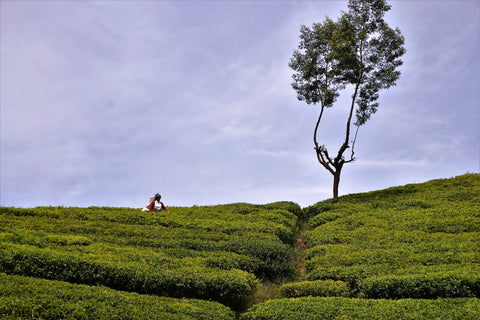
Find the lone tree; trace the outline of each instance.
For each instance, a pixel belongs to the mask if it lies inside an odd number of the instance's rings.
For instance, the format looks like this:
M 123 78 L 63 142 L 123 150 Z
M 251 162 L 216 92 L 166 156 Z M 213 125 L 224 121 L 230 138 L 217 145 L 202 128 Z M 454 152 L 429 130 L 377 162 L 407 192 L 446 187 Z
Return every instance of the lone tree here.
M 358 130 L 378 109 L 379 90 L 393 86 L 401 74 L 397 69 L 402 63 L 400 57 L 405 53 L 403 37 L 398 28 L 392 30 L 384 20 L 384 15 L 391 7 L 383 0 L 350 0 L 348 5 L 349 11 L 343 12 L 340 18 L 335 22 L 328 18 L 322 23 L 314 23 L 311 28 L 301 26 L 299 47 L 294 52 L 289 64 L 290 68 L 294 70 L 292 87 L 296 90 L 298 99 L 303 100 L 308 104 L 320 104 L 320 110 L 313 137 L 316 154 L 319 163 L 333 175 L 333 203 L 338 202 L 338 188 L 343 165 L 354 161 L 354 147 Z M 317 142 L 317 132 L 324 110 L 333 106 L 341 90 L 348 87 L 352 90 L 351 103 L 346 124 L 345 138 L 335 157 L 331 157 L 326 147 Z M 354 109 L 357 121 L 351 124 Z M 349 157 L 345 159 L 344 152 L 350 148 Z M 355 135 L 351 133 L 355 128 Z

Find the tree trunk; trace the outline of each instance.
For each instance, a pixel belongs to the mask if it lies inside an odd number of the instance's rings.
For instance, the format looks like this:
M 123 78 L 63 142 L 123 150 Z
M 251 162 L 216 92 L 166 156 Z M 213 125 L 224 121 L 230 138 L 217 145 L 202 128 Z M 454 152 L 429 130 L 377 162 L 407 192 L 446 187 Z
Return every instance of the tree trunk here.
M 338 191 L 340 179 L 341 168 L 342 167 L 338 168 L 337 169 L 333 175 L 334 176 L 333 189 L 333 203 L 337 203 L 338 201 Z

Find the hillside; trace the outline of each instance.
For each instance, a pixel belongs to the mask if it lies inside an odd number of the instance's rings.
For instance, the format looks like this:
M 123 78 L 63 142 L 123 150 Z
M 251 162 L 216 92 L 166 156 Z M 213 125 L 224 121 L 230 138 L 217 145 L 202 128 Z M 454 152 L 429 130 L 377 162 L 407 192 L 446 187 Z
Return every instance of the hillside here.
M 40 207 L 28 209 L 0 207 L 0 319 L 46 318 L 99 319 L 121 318 L 136 319 L 335 319 L 476 319 L 480 313 L 480 174 L 467 174 L 462 176 L 397 187 L 366 193 L 343 196 L 335 206 L 327 200 L 303 209 L 293 202 L 283 202 L 265 205 L 237 204 L 196 207 L 177 207 L 158 213 L 122 208 L 86 208 Z M 303 252 L 296 243 L 299 236 L 307 247 Z
M 280 289 L 283 296 L 297 299 L 270 301 L 253 307 L 241 319 L 307 319 L 305 313 L 311 314 L 308 319 L 340 318 L 353 319 L 478 319 L 480 315 L 479 297 L 480 291 L 480 175 L 468 174 L 456 178 L 436 180 L 421 184 L 414 184 L 366 193 L 348 195 L 341 198 L 338 204 L 333 205 L 328 201 L 320 202 L 303 210 L 307 226 L 303 236 L 303 242 L 308 248 L 304 254 L 306 274 L 303 281 L 284 285 Z M 301 298 L 304 296 L 338 296 L 338 298 Z M 358 298 L 348 300 L 342 297 Z

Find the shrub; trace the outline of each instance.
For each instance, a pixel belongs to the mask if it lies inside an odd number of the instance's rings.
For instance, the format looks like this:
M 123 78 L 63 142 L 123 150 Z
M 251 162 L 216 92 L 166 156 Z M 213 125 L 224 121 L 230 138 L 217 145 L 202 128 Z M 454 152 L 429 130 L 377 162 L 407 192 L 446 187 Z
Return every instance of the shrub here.
M 316 216 L 322 213 L 333 209 L 334 207 L 335 206 L 328 201 L 323 201 L 315 204 L 314 205 L 303 208 L 303 210 L 301 218 L 303 218 L 303 220 L 307 220 Z
M 320 213 L 316 215 L 308 221 L 308 226 L 311 228 L 315 228 L 319 226 L 329 222 L 334 221 L 337 219 L 344 217 L 348 213 L 336 211 L 328 211 L 326 212 Z
M 280 287 L 280 295 L 285 298 L 292 298 L 308 296 L 319 297 L 335 296 L 338 297 L 347 297 L 351 294 L 347 283 L 342 281 L 326 280 L 324 281 L 320 280 L 318 281 L 306 281 L 302 282 L 292 283 L 285 284 Z
M 177 299 L 117 291 L 103 287 L 94 287 L 28 277 L 0 274 L 0 318 L 5 319 L 89 319 L 93 320 L 114 319 L 151 319 L 174 320 L 234 320 L 234 314 L 229 308 L 215 302 L 189 299 Z
M 412 298 L 465 297 L 478 296 L 478 278 L 472 276 L 479 273 L 480 257 L 478 253 L 480 240 L 480 174 L 469 174 L 450 179 L 435 180 L 424 183 L 341 197 L 338 203 L 329 207 L 326 201 L 315 205 L 318 214 L 309 220 L 309 226 L 314 228 L 304 233 L 303 241 L 309 249 L 305 253 L 306 280 L 341 280 L 349 283 L 350 288 L 362 296 L 377 298 Z
M 295 267 L 296 257 L 292 247 L 277 241 L 261 240 L 252 238 L 250 239 L 234 238 L 227 242 L 222 247 L 223 250 L 229 251 L 257 258 L 260 262 L 255 274 L 262 278 L 271 279 L 290 278 L 296 275 L 297 271 Z
M 277 202 L 264 205 L 262 206 L 266 209 L 280 209 L 288 211 L 294 214 L 295 216 L 300 217 L 302 216 L 302 209 L 297 203 L 285 201 L 280 201 L 282 202 Z
M 296 257 L 292 252 L 296 229 L 296 216 L 292 212 L 298 211 L 299 205 L 289 202 L 280 202 L 267 205 L 236 204 L 185 208 L 170 207 L 168 212 L 154 213 L 125 208 L 92 207 L 88 208 L 40 207 L 30 209 L 8 208 L 0 207 L 0 216 L 3 226 L 0 241 L 10 243 L 27 244 L 41 248 L 49 248 L 57 251 L 100 261 L 122 260 L 127 261 L 133 257 L 141 264 L 148 260 L 150 264 L 171 268 L 186 264 L 213 268 L 230 269 L 236 268 L 253 273 L 257 276 L 270 279 L 278 277 L 290 277 L 296 273 L 294 262 Z M 174 253 L 174 249 L 180 249 L 197 259 L 184 259 Z M 158 257 L 157 261 L 152 262 L 152 257 Z M 158 253 L 165 253 L 161 258 Z
M 186 267 L 173 270 L 159 270 L 143 265 L 121 263 L 88 261 L 72 255 L 60 254 L 51 250 L 31 248 L 22 248 L 18 247 L 13 250 L 6 248 L 0 249 L 0 272 L 69 282 L 90 285 L 102 285 L 115 289 L 163 296 L 196 298 L 217 301 L 229 306 L 238 310 L 246 306 L 257 287 L 257 281 L 253 275 L 243 271 L 234 269 L 228 270 L 211 269 L 198 267 Z
M 240 320 L 310 320 L 337 319 L 390 320 L 407 319 L 424 320 L 439 319 L 446 320 L 469 319 L 477 319 L 480 312 L 480 299 L 474 298 L 423 300 L 408 299 L 404 300 L 380 300 L 352 299 L 336 297 L 321 298 L 317 297 L 298 298 L 271 300 L 254 306 L 240 316 Z
M 361 280 L 358 285 L 360 297 L 380 299 L 398 299 L 407 298 L 428 299 L 439 298 L 476 297 L 480 298 L 480 274 L 460 274 L 456 272 L 451 272 L 447 273 L 414 274 L 400 275 L 395 275 L 372 277 Z

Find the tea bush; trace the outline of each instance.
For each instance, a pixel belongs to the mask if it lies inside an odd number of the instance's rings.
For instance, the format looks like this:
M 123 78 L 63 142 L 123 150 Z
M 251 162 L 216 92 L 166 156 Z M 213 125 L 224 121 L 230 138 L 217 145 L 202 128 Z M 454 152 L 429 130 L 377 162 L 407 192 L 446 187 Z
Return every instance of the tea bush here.
M 291 278 L 298 274 L 293 246 L 297 224 L 298 205 L 284 202 L 265 205 L 238 204 L 184 208 L 172 207 L 166 212 L 143 212 L 137 209 L 100 207 L 80 208 L 56 207 L 41 207 L 26 209 L 0 207 L 0 271 L 11 274 L 26 275 L 93 285 L 104 285 L 115 289 L 175 297 L 191 297 L 218 301 L 239 310 L 249 302 L 257 286 L 255 276 L 265 279 Z
M 181 266 L 176 269 L 168 269 L 156 268 L 147 264 L 141 265 L 131 262 L 97 261 L 89 261 L 73 255 L 62 254 L 52 250 L 15 246 L 4 246 L 0 251 L 0 271 L 13 274 L 91 285 L 103 285 L 114 289 L 163 296 L 197 298 L 217 301 L 234 308 L 242 308 L 246 305 L 257 286 L 256 280 L 252 274 L 236 269 L 226 271 L 217 269 L 188 266 Z
M 410 299 L 400 300 L 386 300 L 354 299 L 334 297 L 304 297 L 285 299 L 271 300 L 254 306 L 240 316 L 240 320 L 311 320 L 336 319 L 393 320 L 405 319 L 424 320 L 438 319 L 447 320 L 467 319 L 472 320 L 477 319 L 480 312 L 480 299 L 476 298 L 443 299 L 431 300 Z
M 305 253 L 306 280 L 345 280 L 359 297 L 390 298 L 480 297 L 478 289 L 478 277 L 473 275 L 480 272 L 480 174 L 467 174 L 456 178 L 435 180 L 421 184 L 409 185 L 372 192 L 341 197 L 338 204 L 332 205 L 326 201 L 307 208 L 309 212 L 319 213 L 309 221 L 310 230 L 304 233 L 303 240 L 309 249 Z
M 110 288 L 71 284 L 66 282 L 55 281 L 19 276 L 0 274 L 0 318 L 5 319 L 86 319 L 98 320 L 105 319 L 151 319 L 174 320 L 234 320 L 234 312 L 219 303 L 201 300 L 168 298 L 117 291 Z
M 342 281 L 326 280 L 324 281 L 320 280 L 318 281 L 307 281 L 292 283 L 285 284 L 280 287 L 280 295 L 285 298 L 291 298 L 308 296 L 319 297 L 335 296 L 344 297 L 348 297 L 350 294 L 350 290 L 347 283 Z
M 122 225 L 118 223 L 100 221 L 96 222 L 70 219 L 50 219 L 46 221 L 40 218 L 20 218 L 0 215 L 4 226 L 0 231 L 0 239 L 6 242 L 53 248 L 61 252 L 67 252 L 76 251 L 80 254 L 87 255 L 91 258 L 109 254 L 109 259 L 119 259 L 123 257 L 127 260 L 131 260 L 132 255 L 137 257 L 141 255 L 146 259 L 160 255 L 155 264 L 165 264 L 170 261 L 173 268 L 179 265 L 191 264 L 230 269 L 234 267 L 253 273 L 260 277 L 269 279 L 281 277 L 290 277 L 296 273 L 294 264 L 296 258 L 292 251 L 292 245 L 283 242 L 274 234 L 257 231 L 246 231 L 229 234 L 216 231 L 208 231 L 156 226 Z M 191 257 L 197 257 L 197 259 L 182 259 L 186 256 Z M 179 256 L 176 252 L 183 252 Z
M 303 209 L 291 202 L 281 202 L 264 205 L 240 203 L 210 206 L 172 207 L 167 212 L 143 212 L 137 209 L 100 207 L 80 208 L 56 207 L 41 207 L 25 209 L 0 207 L 0 271 L 10 275 L 0 275 L 19 285 L 19 290 L 9 296 L 0 292 L 0 312 L 8 318 L 20 318 L 32 312 L 40 318 L 62 317 L 61 304 L 79 318 L 86 318 L 84 309 L 52 295 L 55 290 L 59 292 L 94 291 L 100 301 L 85 304 L 101 319 L 104 300 L 95 290 L 110 291 L 115 297 L 106 304 L 121 303 L 126 315 L 141 319 L 144 306 L 140 306 L 133 311 L 128 309 L 139 294 L 174 297 L 163 300 L 166 304 L 196 311 L 195 315 L 164 311 L 162 302 L 154 307 L 145 306 L 166 319 L 202 319 L 202 307 L 195 309 L 193 300 L 177 301 L 175 297 L 208 299 L 230 307 L 216 315 L 217 306 L 202 302 L 215 313 L 203 318 L 230 319 L 232 311 L 243 311 L 252 303 L 258 283 L 266 284 L 262 292 L 272 291 L 270 297 L 301 297 L 267 301 L 254 306 L 236 318 L 244 319 L 477 319 L 479 314 L 480 272 L 480 174 L 467 174 L 462 176 L 341 197 L 339 203 L 333 204 L 328 200 Z M 308 250 L 295 249 L 297 235 L 304 229 L 302 239 Z M 28 280 L 32 288 L 39 287 L 38 297 L 20 284 Z M 300 277 L 299 255 L 305 260 L 302 267 L 307 273 Z M 53 286 L 53 291 L 43 291 L 48 284 Z M 278 287 L 278 283 L 301 279 Z M 40 278 L 68 281 L 69 284 Z
M 456 270 L 448 272 L 420 274 L 394 275 L 371 277 L 361 280 L 358 285 L 358 289 L 362 296 L 366 298 L 379 298 L 390 299 L 413 298 L 424 298 L 431 299 L 441 297 L 453 298 L 462 297 L 480 297 L 480 274 L 468 272 L 462 273 Z

